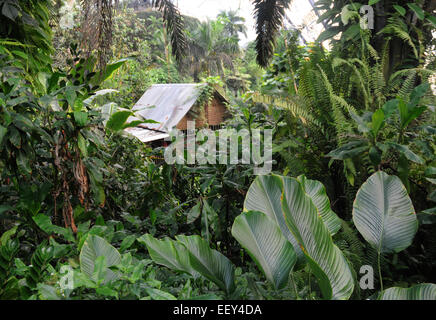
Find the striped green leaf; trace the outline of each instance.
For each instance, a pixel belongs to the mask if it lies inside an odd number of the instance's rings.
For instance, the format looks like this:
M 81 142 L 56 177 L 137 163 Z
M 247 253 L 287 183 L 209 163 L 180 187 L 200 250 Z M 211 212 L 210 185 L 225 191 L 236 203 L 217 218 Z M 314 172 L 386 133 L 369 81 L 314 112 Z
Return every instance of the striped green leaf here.
M 282 207 L 286 223 L 289 229 L 297 240 L 302 249 L 308 263 L 317 279 L 320 289 L 325 299 L 348 299 L 352 294 L 354 287 L 353 277 L 348 263 L 339 248 L 334 244 L 330 233 L 324 222 L 318 213 L 317 209 L 310 197 L 306 193 L 299 181 L 293 178 L 283 177 L 283 186 Z
M 330 202 L 328 197 L 324 186 L 321 182 L 314 180 L 307 179 L 304 175 L 300 175 L 297 179 L 300 183 L 305 191 L 309 196 L 317 209 L 318 213 L 327 227 L 332 236 L 337 233 L 341 227 L 341 221 L 334 211 L 330 208 Z
M 287 227 L 281 206 L 281 200 L 283 184 L 280 176 L 274 175 L 267 176 L 258 176 L 251 185 L 246 195 L 244 203 L 244 211 L 256 211 L 264 213 L 271 219 L 276 222 L 286 239 L 292 244 L 297 256 L 297 264 L 304 264 L 305 261 L 303 253 L 297 241 Z
M 184 236 L 180 235 L 175 238 L 186 247 L 189 253 L 190 259 L 190 263 L 193 269 L 200 273 L 200 274 L 214 283 L 228 294 L 233 292 L 235 290 L 234 277 L 235 268 L 229 259 L 216 250 L 210 248 L 208 242 L 198 236 Z
M 146 246 L 151 257 L 155 263 L 165 266 L 173 270 L 178 271 L 184 272 L 189 274 L 195 278 L 199 278 L 199 275 L 192 267 L 189 260 L 189 253 L 185 247 L 185 246 L 180 243 L 169 238 L 165 238 L 161 240 L 155 239 L 149 234 L 145 234 L 136 240 L 142 244 Z
M 412 202 L 407 193 L 406 189 L 399 178 L 395 176 L 390 176 L 381 171 L 375 173 L 362 185 L 357 193 L 353 206 L 353 220 L 356 227 L 365 239 L 380 253 L 398 252 L 410 246 L 418 227 L 418 223 Z
M 245 248 L 269 281 L 273 284 L 276 289 L 281 289 L 288 283 L 289 274 L 296 262 L 296 255 L 292 245 L 283 235 L 280 229 L 274 221 L 269 218 L 266 214 L 259 212 L 252 211 L 245 212 L 236 218 L 232 227 L 232 234 L 241 245 Z
M 420 284 L 414 286 L 410 288 L 402 288 L 396 287 L 390 288 L 384 291 L 381 295 L 381 300 L 436 300 L 436 284 L 426 283 Z
M 111 281 L 119 279 L 119 274 L 112 271 L 108 267 L 114 266 L 120 264 L 121 260 L 121 256 L 117 249 L 110 244 L 104 239 L 98 236 L 94 235 L 88 235 L 81 250 L 80 257 L 80 267 L 82 272 L 94 280 L 96 280 L 94 271 L 96 266 L 98 266 L 98 259 L 105 257 L 104 284 L 105 284 Z

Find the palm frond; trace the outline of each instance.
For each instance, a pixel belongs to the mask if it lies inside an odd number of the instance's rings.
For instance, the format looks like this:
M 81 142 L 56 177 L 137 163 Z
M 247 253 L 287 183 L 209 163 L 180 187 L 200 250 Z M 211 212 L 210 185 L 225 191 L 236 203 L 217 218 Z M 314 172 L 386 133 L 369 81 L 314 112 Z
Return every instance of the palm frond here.
M 256 40 L 257 60 L 258 64 L 263 67 L 267 66 L 274 52 L 275 40 L 277 33 L 282 25 L 285 14 L 285 10 L 289 7 L 291 0 L 253 0 L 254 7 L 254 14 L 256 21 L 256 30 L 257 36 Z
M 85 51 L 89 56 L 95 49 L 98 53 L 98 57 L 100 66 L 104 66 L 110 57 L 112 40 L 112 25 L 113 9 L 111 0 L 81 0 L 82 16 L 81 33 L 83 37 L 82 42 L 82 47 L 84 46 Z
M 162 12 L 164 21 L 166 28 L 167 32 L 170 36 L 171 40 L 172 52 L 178 62 L 181 62 L 186 53 L 187 45 L 187 41 L 186 36 L 184 30 L 184 22 L 179 10 L 170 0 L 153 0 L 152 5 L 160 11 Z

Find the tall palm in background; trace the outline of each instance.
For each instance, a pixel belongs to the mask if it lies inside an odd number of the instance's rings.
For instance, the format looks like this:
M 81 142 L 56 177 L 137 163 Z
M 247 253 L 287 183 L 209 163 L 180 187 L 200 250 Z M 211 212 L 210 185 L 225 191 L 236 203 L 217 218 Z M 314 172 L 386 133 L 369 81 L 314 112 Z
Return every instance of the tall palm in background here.
M 224 29 L 225 29 L 227 35 L 231 37 L 237 37 L 239 41 L 239 34 L 242 33 L 246 38 L 247 34 L 247 28 L 245 24 L 246 21 L 244 17 L 239 16 L 237 11 L 231 10 L 227 11 L 221 11 L 219 15 L 218 14 L 218 18 L 222 19 L 225 25 Z
M 99 52 L 100 63 L 105 64 L 109 56 L 112 34 L 112 19 L 114 8 L 123 4 L 118 0 L 79 0 L 81 4 L 83 42 L 84 50 L 90 52 L 94 50 Z M 262 66 L 267 66 L 273 54 L 275 38 L 283 22 L 285 11 L 293 0 L 252 0 L 254 7 L 254 14 L 256 18 L 256 30 L 257 34 L 256 45 L 258 63 Z M 12 34 L 11 20 L 20 28 L 30 23 L 29 17 L 36 19 L 38 23 L 45 23 L 47 27 L 50 17 L 47 16 L 48 8 L 52 8 L 54 4 L 58 4 L 59 0 L 30 1 L 16 0 L 0 0 L 1 13 L 0 18 L 5 21 L 1 25 L 1 31 L 4 36 L 13 39 L 20 37 L 20 33 Z M 179 10 L 172 0 L 150 0 L 152 7 L 162 12 L 165 25 L 171 45 L 172 53 L 178 62 L 182 61 L 187 51 L 187 39 L 185 31 L 184 22 Z M 225 14 L 228 19 L 227 32 L 237 38 L 237 33 L 244 33 L 243 20 L 233 12 Z M 51 38 L 50 34 L 46 32 L 39 35 L 34 32 L 28 33 L 26 38 L 32 37 L 44 42 L 43 47 L 50 46 Z M 224 61 L 224 56 L 219 54 L 209 56 L 214 59 Z M 208 27 L 204 26 L 204 40 L 208 37 Z M 206 51 L 215 52 L 212 48 L 210 40 Z M 223 43 L 224 47 L 228 48 L 232 43 Z M 49 30 L 45 26 L 43 30 Z M 17 26 L 12 29 L 17 30 Z M 225 53 L 226 49 L 221 51 Z
M 102 64 L 108 60 L 110 50 L 112 34 L 112 17 L 114 8 L 120 5 L 120 2 L 116 0 L 80 0 L 82 8 L 82 33 L 84 37 L 84 41 L 88 47 L 86 51 L 89 52 L 93 50 L 98 49 L 100 60 Z M 172 53 L 175 57 L 177 61 L 181 61 L 186 51 L 186 39 L 184 31 L 184 25 L 182 17 L 178 9 L 172 1 L 168 0 L 151 0 L 151 6 L 161 12 L 165 23 L 165 27 L 170 38 Z
M 266 68 L 274 52 L 275 39 L 283 23 L 285 12 L 293 0 L 252 0 L 254 7 L 254 13 L 256 20 L 256 27 L 257 37 L 256 42 L 257 58 L 258 64 Z M 183 19 L 178 9 L 172 0 L 151 0 L 152 6 L 162 12 L 166 27 L 167 32 L 171 40 L 172 53 L 178 62 L 181 62 L 186 53 L 187 43 Z M 97 22 L 97 26 L 93 28 L 100 40 L 91 42 L 97 44 L 101 49 L 107 47 L 110 42 L 110 26 L 111 12 L 109 9 L 116 3 L 111 0 L 92 0 L 88 1 L 82 0 L 82 4 L 85 9 L 83 14 L 86 16 L 88 11 L 94 9 L 97 14 L 92 20 Z M 221 50 L 213 50 L 213 41 L 208 40 L 210 34 L 214 32 L 214 26 L 211 28 L 205 25 L 202 32 L 203 44 L 198 46 L 204 48 L 196 52 L 202 51 L 207 53 L 203 56 L 208 56 L 207 52 L 213 53 L 209 57 L 213 60 L 210 64 L 215 65 L 218 60 L 219 65 L 224 64 L 228 58 L 221 53 L 228 52 L 228 49 L 235 43 L 235 39 L 231 39 L 228 43 L 221 43 L 225 47 Z M 224 17 L 227 19 L 226 30 L 232 37 L 239 41 L 238 33 L 245 33 L 244 19 L 237 16 L 236 12 L 228 12 Z M 207 43 L 206 47 L 202 46 Z
M 431 14 L 436 7 L 436 2 L 431 0 L 411 3 L 407 0 L 397 1 L 395 5 L 390 1 L 375 1 L 374 8 L 377 13 L 375 21 L 375 29 L 371 31 L 377 35 L 371 43 L 375 50 L 380 52 L 386 44 L 385 39 L 387 38 L 391 40 L 388 47 L 390 62 L 385 74 L 391 74 L 396 67 L 396 63 L 409 56 L 416 61 L 415 66 L 423 59 L 422 52 L 417 52 L 414 48 L 418 41 L 427 43 L 432 42 L 434 37 L 429 31 L 436 22 L 436 18 Z M 256 41 L 257 61 L 260 66 L 267 67 L 274 52 L 276 38 L 286 16 L 286 12 L 293 0 L 251 0 L 254 7 L 253 13 L 256 21 Z M 323 12 L 319 20 L 325 26 L 326 31 L 319 40 L 332 39 L 334 35 L 342 33 L 340 41 L 347 42 L 350 38 L 358 36 L 359 31 L 356 25 L 345 25 L 341 20 L 341 13 L 344 6 L 352 4 L 352 0 L 310 1 L 317 13 Z M 150 0 L 153 7 L 162 12 L 168 34 L 171 38 L 172 52 L 177 61 L 181 61 L 187 49 L 183 18 L 172 0 Z M 102 18 L 96 20 L 102 27 L 95 28 L 97 33 L 104 35 L 104 28 L 109 26 L 104 17 L 110 18 L 110 13 L 105 9 L 118 1 L 106 0 L 95 0 L 81 1 L 100 10 Z M 237 16 L 237 12 L 232 11 L 220 14 L 227 22 L 226 31 L 233 37 L 238 37 L 238 33 L 244 33 L 244 19 Z M 104 46 L 104 41 L 93 42 Z M 414 39 L 407 35 L 414 33 Z M 105 36 L 101 39 L 110 39 L 110 36 Z
M 192 34 L 188 34 L 188 44 L 189 58 L 186 59 L 184 65 L 190 69 L 190 73 L 193 74 L 195 82 L 199 80 L 201 74 L 204 74 L 208 76 L 217 75 L 224 75 L 225 67 L 232 68 L 233 66 L 232 60 L 239 52 L 238 38 L 236 36 L 230 37 L 223 37 L 223 33 L 225 32 L 225 23 L 220 19 L 213 21 L 201 22 Z
M 252 0 L 254 7 L 254 14 L 256 21 L 256 30 L 257 36 L 256 41 L 257 61 L 260 66 L 266 67 L 274 53 L 275 40 L 282 25 L 285 17 L 285 11 L 290 5 L 293 0 Z M 223 14 L 222 12 L 221 16 L 226 22 L 226 30 L 232 39 L 226 43 L 221 44 L 225 47 L 221 50 L 210 50 L 213 48 L 209 30 L 214 29 L 204 25 L 202 33 L 203 44 L 208 43 L 206 52 L 216 52 L 208 57 L 214 60 L 211 64 L 216 64 L 217 60 L 221 66 L 227 58 L 223 53 L 229 52 L 228 50 L 239 40 L 238 33 L 245 33 L 246 29 L 244 24 L 243 26 L 244 19 L 237 16 L 236 12 L 232 11 Z M 178 22 L 183 21 L 180 17 L 179 11 L 172 11 L 179 14 L 179 16 L 168 14 L 163 18 L 169 21 L 176 18 Z M 181 30 L 183 22 L 173 24 L 178 27 L 168 31 L 177 31 L 180 36 L 179 39 L 182 39 L 183 33 Z M 170 6 L 170 0 L 164 0 L 161 5 Z

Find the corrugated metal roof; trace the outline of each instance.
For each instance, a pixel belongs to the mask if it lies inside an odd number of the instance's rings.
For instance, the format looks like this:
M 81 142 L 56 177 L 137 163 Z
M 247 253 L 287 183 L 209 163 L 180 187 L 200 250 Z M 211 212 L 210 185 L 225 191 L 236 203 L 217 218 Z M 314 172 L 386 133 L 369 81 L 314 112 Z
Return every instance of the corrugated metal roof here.
M 137 138 L 142 142 L 145 143 L 158 140 L 164 139 L 169 137 L 169 134 L 163 133 L 158 132 L 140 128 L 135 127 L 137 128 L 129 128 L 125 130 Z
M 206 84 L 155 84 L 150 87 L 133 107 L 132 110 L 145 119 L 151 119 L 160 123 L 154 124 L 144 124 L 143 126 L 153 130 L 149 130 L 141 128 L 131 128 L 125 130 L 134 135 L 143 142 L 147 142 L 162 139 L 162 135 L 170 136 L 167 133 L 178 124 L 195 103 L 201 92 L 199 89 Z M 128 122 L 139 119 L 136 117 L 129 117 Z
M 143 118 L 153 120 L 159 122 L 159 124 L 144 124 L 149 128 L 162 131 L 167 131 L 176 126 L 194 104 L 199 96 L 200 92 L 199 87 L 205 85 L 193 84 L 157 84 L 150 87 L 135 105 L 132 109 Z M 134 120 L 133 116 L 131 120 Z

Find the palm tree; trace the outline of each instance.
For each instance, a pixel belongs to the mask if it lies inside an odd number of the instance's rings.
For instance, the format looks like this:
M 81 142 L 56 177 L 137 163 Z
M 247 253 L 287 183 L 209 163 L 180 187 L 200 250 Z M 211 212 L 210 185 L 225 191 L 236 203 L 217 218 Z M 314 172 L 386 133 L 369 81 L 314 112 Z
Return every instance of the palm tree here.
M 275 39 L 283 23 L 285 16 L 285 11 L 293 0 L 252 0 L 254 7 L 254 13 L 256 20 L 256 30 L 257 36 L 256 41 L 257 61 L 260 66 L 266 67 L 274 53 Z M 186 35 L 184 31 L 184 22 L 179 10 L 172 0 L 152 0 L 152 6 L 162 12 L 166 27 L 167 32 L 171 39 L 172 53 L 178 62 L 182 61 L 187 49 L 187 42 Z M 112 10 L 114 1 L 110 0 L 81 0 L 84 9 L 82 14 L 86 17 L 88 16 L 97 23 L 97 28 L 94 29 L 97 35 L 97 40 L 92 43 L 97 43 L 100 48 L 106 48 L 110 41 Z M 227 15 L 231 19 L 237 24 L 228 31 L 234 34 L 244 31 L 241 19 L 234 15 Z M 98 17 L 96 18 L 88 14 L 93 10 L 98 13 Z M 234 43 L 234 37 L 231 37 L 229 44 Z M 206 29 L 202 32 L 208 32 Z M 222 62 L 226 59 L 220 59 Z
M 221 11 L 217 18 L 221 19 L 225 23 L 225 27 L 224 28 L 227 34 L 232 37 L 237 37 L 239 41 L 239 34 L 242 33 L 246 38 L 247 34 L 247 32 L 246 34 L 247 29 L 245 25 L 245 18 L 238 15 L 237 11 L 231 10 L 227 11 Z
M 237 36 L 228 36 L 225 32 L 225 25 L 222 20 L 218 19 L 219 20 L 201 22 L 190 36 L 188 41 L 188 45 L 190 56 L 185 62 L 184 65 L 189 67 L 190 72 L 193 76 L 195 81 L 198 81 L 201 73 L 205 73 L 209 76 L 218 74 L 223 76 L 224 74 L 225 67 L 233 68 L 232 60 L 239 51 L 238 39 Z
M 100 54 L 100 60 L 101 64 L 105 64 L 111 44 L 112 32 L 112 20 L 113 10 L 119 1 L 107 0 L 80 0 L 82 8 L 82 16 L 83 20 L 82 27 L 82 32 L 84 35 L 84 41 L 88 46 L 87 51 L 90 52 L 94 49 L 98 50 Z M 183 19 L 178 9 L 171 0 L 151 0 L 152 7 L 162 12 L 167 32 L 171 39 L 170 40 L 172 49 L 172 53 L 179 62 L 182 60 L 186 51 L 186 37 L 184 31 L 184 26 Z
M 164 54 L 165 56 L 163 60 L 158 54 L 155 56 L 166 64 L 167 70 L 168 79 L 171 83 L 171 71 L 172 57 L 170 53 L 170 44 L 168 41 L 167 33 L 165 31 L 165 24 L 161 18 L 157 18 L 151 15 L 148 19 L 150 23 L 150 29 L 154 30 L 153 38 L 152 42 L 158 45 L 158 47 L 164 47 Z

